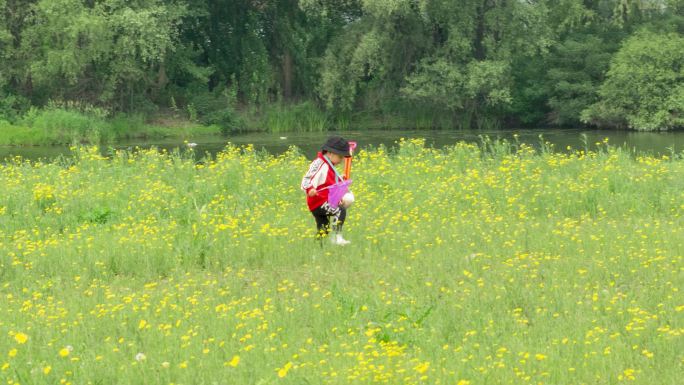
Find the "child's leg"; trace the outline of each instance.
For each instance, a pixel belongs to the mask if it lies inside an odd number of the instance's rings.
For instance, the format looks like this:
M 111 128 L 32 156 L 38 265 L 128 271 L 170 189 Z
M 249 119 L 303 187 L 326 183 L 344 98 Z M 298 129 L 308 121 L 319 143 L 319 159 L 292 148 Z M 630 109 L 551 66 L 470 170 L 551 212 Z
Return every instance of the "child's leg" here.
M 346 209 L 342 207 L 338 207 L 332 215 L 331 214 L 334 234 L 331 238 L 331 242 L 336 245 L 348 245 L 350 242 L 342 237 L 342 227 L 346 218 Z
M 331 240 L 333 244 L 342 245 L 350 244 L 350 242 L 342 238 L 341 232 L 342 226 L 346 218 L 346 209 L 342 207 L 332 208 L 327 202 L 312 212 L 316 219 L 319 230 L 318 239 L 328 234 L 330 221 L 328 217 L 332 218 L 333 229 L 335 233 Z
M 333 221 L 332 220 L 333 226 L 332 225 L 333 229 L 335 232 L 341 232 L 342 228 L 343 225 L 346 218 L 346 209 L 342 207 L 338 207 L 337 211 L 336 213 L 332 215 Z
M 346 209 L 340 206 L 333 208 L 327 202 L 312 212 L 315 216 L 318 215 L 324 215 L 332 218 L 333 230 L 338 231 L 341 227 L 346 217 Z
M 320 238 L 328 234 L 330 227 L 330 223 L 327 211 L 323 207 L 319 207 L 312 211 L 312 215 L 314 216 L 316 222 L 317 228 L 317 238 Z

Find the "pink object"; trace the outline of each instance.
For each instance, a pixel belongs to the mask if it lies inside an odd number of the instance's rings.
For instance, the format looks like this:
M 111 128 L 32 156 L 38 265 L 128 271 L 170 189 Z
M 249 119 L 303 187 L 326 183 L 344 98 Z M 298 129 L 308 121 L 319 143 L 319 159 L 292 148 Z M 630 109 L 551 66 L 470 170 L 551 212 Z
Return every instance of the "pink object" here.
M 338 207 L 341 200 L 345 193 L 349 192 L 349 185 L 353 182 L 350 180 L 344 180 L 328 187 L 329 191 L 328 192 L 328 202 L 331 207 L 336 208 Z

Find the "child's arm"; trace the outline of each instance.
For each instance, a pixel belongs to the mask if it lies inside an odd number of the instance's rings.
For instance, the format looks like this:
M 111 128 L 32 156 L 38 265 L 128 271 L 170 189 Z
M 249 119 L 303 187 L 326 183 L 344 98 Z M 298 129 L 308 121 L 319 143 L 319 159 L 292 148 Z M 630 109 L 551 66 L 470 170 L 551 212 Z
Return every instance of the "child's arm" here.
M 315 159 L 311 164 L 308 171 L 302 179 L 301 188 L 303 190 L 310 196 L 314 196 L 318 194 L 317 189 L 320 185 L 324 184 L 326 179 L 327 173 L 327 165 L 320 159 Z

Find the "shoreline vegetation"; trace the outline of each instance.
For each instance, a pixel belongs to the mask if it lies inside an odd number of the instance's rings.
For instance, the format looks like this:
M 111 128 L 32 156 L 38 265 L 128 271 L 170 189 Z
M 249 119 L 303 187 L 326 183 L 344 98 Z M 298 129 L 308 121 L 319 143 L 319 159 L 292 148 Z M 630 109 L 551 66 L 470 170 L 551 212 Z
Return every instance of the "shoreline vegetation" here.
M 128 139 L 154 139 L 171 138 L 188 139 L 199 136 L 253 133 L 324 132 L 332 130 L 339 131 L 391 130 L 395 129 L 438 130 L 460 129 L 443 117 L 414 112 L 405 112 L 400 114 L 352 113 L 334 116 L 316 107 L 313 103 L 306 102 L 289 106 L 275 104 L 260 108 L 245 109 L 231 113 L 230 121 L 223 124 L 207 120 L 187 112 L 176 110 L 169 110 L 146 117 L 141 114 L 110 114 L 96 108 L 81 109 L 58 107 L 50 107 L 42 109 L 32 109 L 23 117 L 12 122 L 0 119 L 0 146 L 99 145 L 105 145 Z M 501 128 L 494 124 L 494 128 Z
M 231 111 L 230 116 L 223 121 L 217 121 L 197 114 L 194 110 L 184 111 L 174 109 L 156 113 L 147 117 L 141 114 L 110 113 L 100 108 L 71 104 L 67 106 L 51 106 L 41 109 L 31 109 L 22 117 L 11 122 L 0 119 L 0 146 L 66 145 L 79 144 L 106 144 L 127 139 L 189 138 L 200 135 L 214 135 L 256 132 L 282 133 L 293 132 L 323 132 L 331 130 L 343 131 L 351 129 L 357 130 L 428 129 L 454 129 L 453 123 L 444 118 L 420 112 L 406 112 L 393 114 L 371 113 L 350 113 L 334 115 L 326 112 L 309 101 L 291 105 L 273 104 L 258 108 L 247 108 Z

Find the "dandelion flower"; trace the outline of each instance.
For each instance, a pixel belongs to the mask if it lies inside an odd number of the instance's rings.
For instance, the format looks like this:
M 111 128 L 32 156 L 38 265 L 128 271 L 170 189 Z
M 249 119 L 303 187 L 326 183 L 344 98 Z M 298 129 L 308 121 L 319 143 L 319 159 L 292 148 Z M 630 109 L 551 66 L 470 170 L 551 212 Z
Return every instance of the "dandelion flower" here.
M 289 371 L 292 366 L 292 363 L 288 362 L 288 363 L 284 365 L 284 367 L 278 370 L 278 376 L 279 378 L 283 378 L 287 375 Z
M 62 357 L 67 357 L 70 353 L 71 350 L 66 347 L 64 348 L 62 348 L 59 352 L 59 356 Z
M 430 365 L 430 363 L 429 362 L 425 362 L 420 364 L 413 368 L 418 372 L 418 373 L 423 374 L 429 369 Z
M 237 367 L 240 361 L 240 357 L 237 355 L 235 355 L 230 361 L 226 362 L 226 365 L 229 366 L 233 367 Z
M 14 338 L 19 344 L 23 344 L 26 343 L 29 337 L 25 334 L 20 332 L 16 334 L 15 334 Z
M 144 353 L 140 352 L 135 355 L 135 360 L 139 362 L 146 360 L 146 355 Z

